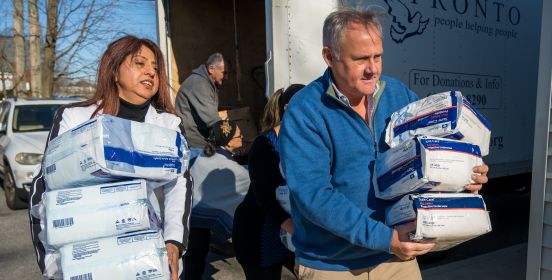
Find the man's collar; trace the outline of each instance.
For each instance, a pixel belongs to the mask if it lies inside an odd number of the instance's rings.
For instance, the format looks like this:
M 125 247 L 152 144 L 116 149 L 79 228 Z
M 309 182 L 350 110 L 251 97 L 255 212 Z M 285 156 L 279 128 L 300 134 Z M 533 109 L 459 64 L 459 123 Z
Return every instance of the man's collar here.
M 330 95 L 334 95 L 335 98 L 339 100 L 346 105 L 346 106 L 351 107 L 349 99 L 343 94 L 338 89 L 336 84 L 334 83 L 332 78 L 329 74 L 330 88 L 328 88 L 328 92 Z M 374 93 L 371 95 L 373 99 L 374 98 L 380 93 L 380 85 L 379 80 L 376 84 Z

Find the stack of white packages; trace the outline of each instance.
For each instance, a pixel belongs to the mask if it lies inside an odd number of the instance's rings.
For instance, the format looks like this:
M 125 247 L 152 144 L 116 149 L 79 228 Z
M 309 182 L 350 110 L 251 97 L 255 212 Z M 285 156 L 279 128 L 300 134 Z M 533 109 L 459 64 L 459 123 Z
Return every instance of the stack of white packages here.
M 393 226 L 412 221 L 417 220 L 417 225 L 416 232 L 411 235 L 411 240 L 436 239 L 436 246 L 433 251 L 445 250 L 455 246 L 461 243 L 491 231 L 491 225 L 489 216 L 483 199 L 480 195 L 464 193 L 449 194 L 429 193 L 415 195 L 406 195 L 386 211 L 386 224 Z
M 43 236 L 46 247 L 60 254 L 63 279 L 169 279 L 166 251 L 160 231 L 161 223 L 148 199 L 150 195 L 147 186 L 152 181 L 158 186 L 175 179 L 186 169 L 188 152 L 185 139 L 179 132 L 150 124 L 135 122 L 107 115 L 100 115 L 95 119 L 88 121 L 50 141 L 46 151 L 43 165 L 46 187 L 42 202 L 45 210 Z
M 392 226 L 415 220 L 418 228 L 411 238 L 417 240 L 426 238 L 435 239 L 436 246 L 433 250 L 442 250 L 450 248 L 472 238 L 491 231 L 490 221 L 482 197 L 470 194 L 459 194 L 467 185 L 475 183 L 472 179 L 473 167 L 483 165 L 481 157 L 487 155 L 489 150 L 491 127 L 487 120 L 456 90 L 433 95 L 410 104 L 392 114 L 391 119 L 386 131 L 386 143 L 392 148 L 380 155 L 376 161 L 374 181 L 376 197 L 388 200 L 399 200 L 387 210 L 386 223 Z M 439 194 L 432 194 L 427 192 L 444 192 Z M 418 195 L 410 195 L 414 193 L 427 193 Z
M 169 279 L 168 260 L 163 238 L 158 231 L 143 231 L 139 232 L 63 245 L 60 249 L 61 261 L 61 265 L 63 269 L 63 279 L 67 280 L 82 279 L 119 279 L 123 280 L 152 279 Z

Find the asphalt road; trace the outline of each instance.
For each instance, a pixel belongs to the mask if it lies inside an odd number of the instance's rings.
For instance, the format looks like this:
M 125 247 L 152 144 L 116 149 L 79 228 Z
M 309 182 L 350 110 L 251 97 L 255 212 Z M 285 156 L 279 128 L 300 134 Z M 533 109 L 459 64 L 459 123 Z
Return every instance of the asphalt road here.
M 527 241 L 527 237 L 529 214 L 529 200 L 530 194 L 511 191 L 497 191 L 487 192 L 482 192 L 490 212 L 493 228 L 492 232 L 462 244 L 450 250 L 444 254 L 430 255 L 418 259 L 422 270 L 431 268 L 452 262 L 472 257 Z M 0 279 L 34 280 L 41 279 L 40 271 L 37 266 L 30 235 L 27 210 L 14 211 L 7 208 L 3 191 L 0 187 Z M 235 258 L 228 258 L 212 252 L 208 256 L 209 260 L 204 279 L 225 280 L 244 279 L 243 273 Z M 288 280 L 294 279 L 292 275 L 284 269 L 283 279 Z
M 41 279 L 41 274 L 36 263 L 36 258 L 33 249 L 30 232 L 28 213 L 26 209 L 14 211 L 8 208 L 5 201 L 3 189 L 0 188 L 0 278 L 5 279 L 32 280 Z

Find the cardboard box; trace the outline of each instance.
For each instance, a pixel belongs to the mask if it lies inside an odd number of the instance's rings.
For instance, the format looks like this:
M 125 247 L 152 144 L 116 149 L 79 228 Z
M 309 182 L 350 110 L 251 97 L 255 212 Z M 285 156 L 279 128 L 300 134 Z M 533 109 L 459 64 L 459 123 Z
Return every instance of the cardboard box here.
M 232 109 L 229 110 L 219 111 L 219 116 L 220 114 L 221 119 L 229 119 L 236 122 L 241 131 L 243 137 L 244 143 L 252 143 L 258 135 L 258 130 L 255 122 L 250 111 L 249 107 L 244 107 L 240 108 Z

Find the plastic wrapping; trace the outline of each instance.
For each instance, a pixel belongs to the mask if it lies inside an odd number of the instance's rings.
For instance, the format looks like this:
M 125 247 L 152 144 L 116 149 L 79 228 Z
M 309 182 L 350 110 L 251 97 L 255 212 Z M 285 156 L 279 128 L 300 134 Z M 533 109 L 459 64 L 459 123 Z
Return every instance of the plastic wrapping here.
M 279 204 L 287 213 L 291 215 L 290 197 L 290 193 L 289 189 L 287 185 L 281 185 L 276 188 L 276 199 L 279 203 Z
M 375 193 L 378 198 L 392 200 L 409 193 L 433 191 L 446 192 L 458 192 L 464 190 L 464 186 L 475 183 L 471 178 L 473 172 L 473 168 L 483 164 L 478 146 L 455 140 L 425 136 L 418 136 L 407 141 L 398 146 L 387 151 L 378 157 L 375 168 Z
M 392 115 L 386 131 L 385 141 L 391 147 L 395 147 L 404 142 L 417 135 L 424 135 L 448 138 L 460 140 L 479 146 L 481 151 L 481 156 L 486 156 L 489 152 L 491 129 L 491 125 L 462 95 L 459 91 L 451 91 L 433 95 L 409 104 Z
M 147 280 L 170 279 L 170 275 L 167 255 L 164 242 L 160 232 L 156 231 L 143 231 L 118 236 L 98 239 L 88 241 L 69 244 L 60 248 L 61 261 L 60 261 L 63 273 L 63 279 L 67 280 L 80 279 L 92 279 Z
M 146 199 L 127 202 L 118 205 L 104 206 L 96 208 L 91 207 L 87 209 L 46 213 L 46 228 L 47 244 L 56 247 L 64 244 L 108 236 L 112 236 L 135 231 L 149 229 L 159 229 L 160 223 L 153 210 Z
M 66 132 L 50 141 L 44 157 L 43 170 L 48 190 L 90 185 L 131 178 L 142 178 L 157 181 L 169 181 L 177 178 L 186 170 L 189 157 L 189 151 L 184 137 L 177 131 L 150 124 L 131 121 L 108 115 L 99 115 L 98 117 L 82 124 L 73 129 Z M 156 141 L 151 141 L 153 136 Z
M 436 243 L 433 251 L 445 250 L 471 239 L 491 231 L 492 229 L 489 216 L 483 199 L 480 195 L 463 193 L 459 194 L 444 193 L 442 194 L 431 194 L 412 195 L 405 196 L 393 205 L 386 209 L 386 225 L 393 226 L 408 222 L 415 221 L 417 225 L 416 230 L 411 236 L 411 240 L 434 239 Z

